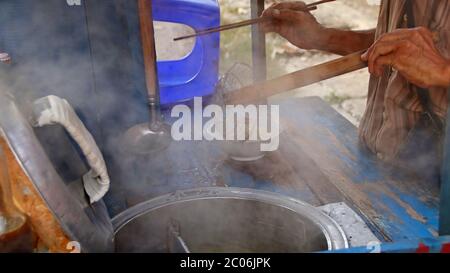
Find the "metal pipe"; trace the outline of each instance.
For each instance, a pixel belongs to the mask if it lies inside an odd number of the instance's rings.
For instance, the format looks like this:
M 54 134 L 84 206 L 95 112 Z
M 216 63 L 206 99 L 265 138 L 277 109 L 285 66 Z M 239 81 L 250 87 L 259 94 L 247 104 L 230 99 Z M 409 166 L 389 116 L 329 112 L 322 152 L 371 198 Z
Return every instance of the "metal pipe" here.
M 440 208 L 439 231 L 440 236 L 446 236 L 450 235 L 450 125 L 448 122 L 450 119 L 450 111 L 449 109 L 447 116 L 447 125 L 445 137 L 444 154 L 441 177 L 441 185 Z M 449 91 L 450 93 L 450 86 Z
M 261 31 L 259 24 L 252 26 L 252 55 L 254 79 L 254 83 L 258 82 L 265 81 L 267 77 L 266 50 L 266 42 L 265 33 Z M 264 0 L 251 0 L 251 14 L 252 18 L 257 18 L 261 16 L 265 8 L 265 4 Z

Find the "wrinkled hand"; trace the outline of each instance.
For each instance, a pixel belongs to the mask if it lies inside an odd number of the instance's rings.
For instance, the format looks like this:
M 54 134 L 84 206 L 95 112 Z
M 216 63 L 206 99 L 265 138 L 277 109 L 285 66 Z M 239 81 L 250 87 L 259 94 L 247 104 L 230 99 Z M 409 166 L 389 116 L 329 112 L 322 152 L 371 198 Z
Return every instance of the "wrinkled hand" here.
M 397 70 L 410 82 L 423 88 L 438 87 L 448 87 L 450 84 L 450 60 L 445 59 L 440 53 L 436 47 L 433 38 L 433 33 L 429 30 L 422 27 L 411 29 L 400 29 L 382 36 L 376 41 L 362 57 L 362 60 L 368 61 L 370 73 L 380 77 L 384 67 L 389 66 Z
M 273 19 L 261 24 L 262 30 L 267 33 L 274 32 L 279 34 L 293 44 L 304 49 L 313 49 L 318 48 L 321 40 L 321 30 L 323 27 L 317 21 L 312 14 L 308 11 L 305 3 L 301 1 L 297 1 L 291 2 L 276 3 L 264 11 L 263 15 L 261 16 Z

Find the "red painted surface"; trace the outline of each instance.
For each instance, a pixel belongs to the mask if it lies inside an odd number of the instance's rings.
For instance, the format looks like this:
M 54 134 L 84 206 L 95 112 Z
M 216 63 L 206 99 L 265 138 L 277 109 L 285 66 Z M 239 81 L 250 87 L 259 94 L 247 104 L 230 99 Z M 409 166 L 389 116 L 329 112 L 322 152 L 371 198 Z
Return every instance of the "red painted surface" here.
M 426 245 L 422 243 L 420 243 L 418 249 L 417 247 L 416 253 L 430 253 L 430 248 Z
M 445 253 L 449 254 L 450 252 L 450 243 L 446 243 L 448 244 L 444 244 L 441 249 L 441 253 Z

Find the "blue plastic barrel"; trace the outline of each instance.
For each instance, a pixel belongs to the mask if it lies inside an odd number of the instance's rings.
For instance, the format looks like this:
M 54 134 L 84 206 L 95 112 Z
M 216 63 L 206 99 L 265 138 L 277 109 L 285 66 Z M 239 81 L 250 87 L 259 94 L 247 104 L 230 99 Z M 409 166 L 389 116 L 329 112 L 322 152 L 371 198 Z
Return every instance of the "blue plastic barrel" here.
M 158 61 L 158 71 L 161 89 L 161 104 L 171 104 L 189 100 L 194 97 L 211 95 L 215 92 L 215 88 L 218 80 L 218 72 L 220 53 L 220 35 L 217 33 L 197 38 L 192 52 L 182 59 L 173 61 Z M 154 0 L 153 5 L 154 20 L 158 21 L 175 23 L 187 25 L 196 30 L 220 26 L 220 8 L 217 0 Z

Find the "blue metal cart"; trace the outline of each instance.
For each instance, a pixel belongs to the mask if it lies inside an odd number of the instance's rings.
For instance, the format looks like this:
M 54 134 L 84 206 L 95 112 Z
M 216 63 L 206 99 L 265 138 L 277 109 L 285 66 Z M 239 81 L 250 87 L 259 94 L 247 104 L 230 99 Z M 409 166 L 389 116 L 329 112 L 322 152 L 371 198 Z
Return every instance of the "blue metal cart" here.
M 224 186 L 258 189 L 280 193 L 319 206 L 331 203 L 344 202 L 360 215 L 382 244 L 380 250 L 384 252 L 450 252 L 450 217 L 450 126 L 447 131 L 442 185 L 428 181 L 420 181 L 409 174 L 382 164 L 370 153 L 359 146 L 356 128 L 323 101 L 317 98 L 280 100 L 281 120 L 287 126 L 281 137 L 280 150 L 255 163 L 237 163 L 226 159 L 218 147 L 208 142 L 173 143 L 168 150 L 138 164 L 125 160 L 117 144 L 117 137 L 134 125 L 147 121 L 146 90 L 136 5 L 135 1 L 124 0 L 104 1 L 90 0 L 80 1 L 80 5 L 69 5 L 63 0 L 29 1 L 22 0 L 0 1 L 0 49 L 10 54 L 12 65 L 0 65 L 1 103 L 5 103 L 4 97 L 14 97 L 14 107 L 1 109 L 0 123 L 10 144 L 26 168 L 35 163 L 28 161 L 30 151 L 44 154 L 55 168 L 55 172 L 40 172 L 35 175 L 54 179 L 49 182 L 56 183 L 60 181 L 68 188 L 63 190 L 78 192 L 80 185 L 77 181 L 87 172 L 85 161 L 67 134 L 57 126 L 31 129 L 19 110 L 26 116 L 29 103 L 48 94 L 66 98 L 73 106 L 99 145 L 111 175 L 111 191 L 102 203 L 92 207 L 82 198 L 73 201 L 83 217 L 75 219 L 63 215 L 64 221 L 73 226 L 82 222 L 91 223 L 114 216 L 133 205 L 176 190 L 212 186 Z M 180 101 L 192 96 L 198 87 L 202 91 L 194 95 L 210 95 L 216 83 L 218 52 L 218 35 L 199 39 L 192 55 L 179 63 L 160 63 L 160 68 L 164 102 Z M 168 1 L 160 0 L 156 2 L 155 19 L 183 23 L 196 27 L 218 24 L 216 0 L 173 1 L 177 5 L 167 6 Z M 266 76 L 264 36 L 255 25 L 252 31 L 255 81 L 264 80 Z M 251 0 L 252 16 L 258 16 L 264 8 L 264 0 Z M 33 132 L 33 143 L 38 149 L 33 151 L 30 145 L 20 141 L 28 131 Z M 340 252 L 373 252 L 371 248 L 344 249 Z M 4 118 L 7 109 L 7 114 L 21 122 L 13 124 Z M 109 223 L 92 227 L 102 231 L 110 229 Z M 61 208 L 61 200 L 53 200 L 56 208 Z M 184 65 L 188 66 L 182 75 L 177 73 Z M 202 67 L 198 62 L 213 62 Z M 191 61 L 197 64 L 194 68 L 190 67 Z M 170 78 L 175 74 L 180 76 L 176 79 Z M 47 77 L 50 70 L 53 77 Z

